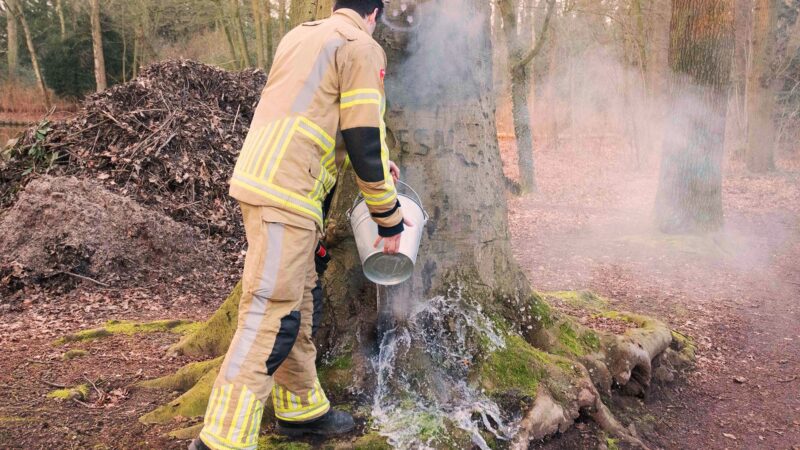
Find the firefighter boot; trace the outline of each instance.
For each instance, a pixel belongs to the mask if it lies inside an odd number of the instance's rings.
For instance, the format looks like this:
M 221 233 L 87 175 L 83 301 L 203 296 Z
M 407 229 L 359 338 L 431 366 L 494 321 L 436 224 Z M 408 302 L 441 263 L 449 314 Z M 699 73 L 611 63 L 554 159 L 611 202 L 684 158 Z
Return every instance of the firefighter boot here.
M 211 450 L 201 439 L 197 438 L 189 445 L 188 450 Z
M 330 409 L 325 415 L 313 421 L 301 423 L 297 423 L 278 420 L 277 433 L 291 437 L 299 437 L 305 435 L 314 435 L 322 437 L 328 437 L 347 433 L 353 430 L 355 424 L 352 416 L 345 412 Z

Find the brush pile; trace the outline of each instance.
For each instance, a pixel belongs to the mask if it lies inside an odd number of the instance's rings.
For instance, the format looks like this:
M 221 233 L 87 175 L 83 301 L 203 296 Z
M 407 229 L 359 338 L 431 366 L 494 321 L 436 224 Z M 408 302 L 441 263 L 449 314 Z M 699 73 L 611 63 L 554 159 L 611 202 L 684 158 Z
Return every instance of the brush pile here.
M 149 208 L 163 212 L 175 220 L 198 227 L 208 236 L 218 236 L 232 243 L 241 239 L 243 234 L 234 201 L 227 196 L 228 181 L 267 76 L 259 69 L 233 73 L 192 61 L 175 60 L 157 63 L 144 69 L 135 80 L 87 98 L 76 115 L 69 120 L 48 124 L 44 122 L 29 130 L 0 161 L 0 210 L 9 207 L 27 183 L 41 173 L 94 180 L 113 192 L 126 196 Z

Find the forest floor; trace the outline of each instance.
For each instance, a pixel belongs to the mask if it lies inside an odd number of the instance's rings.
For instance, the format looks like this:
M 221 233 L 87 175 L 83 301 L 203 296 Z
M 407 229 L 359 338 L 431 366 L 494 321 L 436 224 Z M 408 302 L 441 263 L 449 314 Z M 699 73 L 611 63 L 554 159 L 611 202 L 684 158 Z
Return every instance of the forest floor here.
M 650 217 L 657 179 L 656 168 L 636 170 L 625 161 L 631 159 L 610 144 L 591 142 L 578 149 L 545 150 L 537 153 L 539 193 L 510 199 L 510 224 L 516 256 L 539 291 L 590 289 L 610 298 L 617 309 L 651 314 L 698 341 L 698 367 L 668 386 L 654 386 L 646 399 L 616 398 L 614 410 L 623 422 L 632 424 L 654 449 L 800 449 L 800 207 L 800 161 L 781 160 L 778 173 L 752 177 L 734 165 L 727 170 L 724 191 L 726 229 L 720 233 L 703 237 L 664 236 L 652 230 Z M 53 449 L 174 449 L 185 448 L 186 442 L 162 437 L 181 423 L 145 427 L 137 419 L 176 394 L 129 388 L 134 382 L 169 374 L 187 362 L 186 358 L 165 358 L 165 349 L 178 338 L 173 333 L 117 334 L 100 339 L 56 345 L 56 338 L 112 320 L 204 319 L 212 313 L 235 283 L 241 267 L 241 255 L 227 255 L 227 262 L 204 281 L 145 284 L 137 288 L 107 288 L 87 281 L 66 293 L 29 286 L 12 302 L 1 302 L 3 356 L 0 360 L 0 448 Z M 564 434 L 532 446 L 545 449 L 591 449 L 604 447 L 606 438 L 587 421 Z M 82 402 L 46 398 L 57 386 L 74 386 L 86 384 L 90 392 Z M 513 145 L 502 140 L 509 176 L 513 177 Z M 64 359 L 68 349 L 87 352 L 72 359 Z
M 616 398 L 613 409 L 626 424 L 632 422 L 648 443 L 659 449 L 800 449 L 800 226 L 800 161 L 781 159 L 776 174 L 752 176 L 735 163 L 727 163 L 723 194 L 726 222 L 724 231 L 700 237 L 662 235 L 653 228 L 652 214 L 658 176 L 656 166 L 635 171 L 626 156 L 600 142 L 590 142 L 582 147 L 565 145 L 558 151 L 539 152 L 537 161 L 539 193 L 510 200 L 510 227 L 515 255 L 539 291 L 592 290 L 611 299 L 615 309 L 645 313 L 666 321 L 671 327 L 694 338 L 698 345 L 697 368 L 670 385 L 654 387 L 646 399 Z M 585 423 L 560 436 L 534 446 L 543 449 L 593 449 L 603 442 L 593 424 Z M 515 178 L 514 143 L 504 140 L 502 146 L 508 177 Z

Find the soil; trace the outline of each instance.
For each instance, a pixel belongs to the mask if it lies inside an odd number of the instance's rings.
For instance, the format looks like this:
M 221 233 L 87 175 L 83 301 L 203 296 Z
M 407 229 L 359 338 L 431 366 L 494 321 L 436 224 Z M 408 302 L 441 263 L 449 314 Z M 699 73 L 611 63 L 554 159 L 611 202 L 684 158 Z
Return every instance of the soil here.
M 75 178 L 42 176 L 29 183 L 14 206 L 0 217 L 0 292 L 3 296 L 0 307 L 13 307 L 23 299 L 25 285 L 36 284 L 52 290 L 69 291 L 86 277 L 107 288 L 171 282 L 180 276 L 188 283 L 207 277 L 204 268 L 221 265 L 222 255 L 202 235 L 190 226 L 178 223 L 158 212 L 146 209 L 133 201 L 111 192 L 91 181 L 81 181 Z
M 591 289 L 610 299 L 615 309 L 647 313 L 662 319 L 677 330 L 694 338 L 698 345 L 697 367 L 671 384 L 653 387 L 645 399 L 613 398 L 614 411 L 625 424 L 632 424 L 650 447 L 670 449 L 800 449 L 800 228 L 800 161 L 782 157 L 778 173 L 760 176 L 749 175 L 734 163 L 729 164 L 725 182 L 726 228 L 722 233 L 700 237 L 663 236 L 651 228 L 650 213 L 657 180 L 657 167 L 635 170 L 626 151 L 591 143 L 537 151 L 539 193 L 510 199 L 510 224 L 516 256 L 539 291 Z M 181 423 L 144 427 L 137 418 L 177 394 L 134 389 L 134 382 L 171 373 L 188 361 L 164 355 L 177 336 L 169 333 L 115 335 L 97 340 L 55 345 L 56 338 L 112 320 L 205 319 L 215 310 L 236 282 L 242 264 L 241 252 L 227 250 L 224 261 L 193 260 L 178 264 L 167 278 L 144 277 L 145 282 L 104 286 L 79 278 L 69 290 L 55 290 L 33 282 L 17 290 L 13 308 L 2 311 L 0 374 L 0 447 L 34 449 L 66 448 L 183 449 L 188 443 L 163 436 Z M 597 427 L 587 420 L 563 434 L 531 446 L 544 449 L 590 449 L 611 447 Z M 52 227 L 60 226 L 57 213 L 76 214 L 63 204 L 53 204 L 43 192 L 35 197 L 41 216 Z M 80 402 L 46 398 L 55 385 L 71 386 L 89 384 L 89 396 Z M 125 246 L 154 245 L 175 239 L 158 231 L 149 233 L 149 244 L 131 239 Z M 503 141 L 509 176 L 513 178 L 513 144 Z M 88 354 L 68 361 L 62 357 L 69 349 L 84 349 Z M 101 264 L 87 273 L 105 280 Z M 82 230 L 103 233 L 104 226 L 92 225 Z M 153 230 L 172 229 L 170 224 L 153 224 Z M 17 212 L 0 211 L 0 222 Z M 191 278 L 191 269 L 203 269 L 201 277 Z M 182 253 L 180 246 L 169 254 Z

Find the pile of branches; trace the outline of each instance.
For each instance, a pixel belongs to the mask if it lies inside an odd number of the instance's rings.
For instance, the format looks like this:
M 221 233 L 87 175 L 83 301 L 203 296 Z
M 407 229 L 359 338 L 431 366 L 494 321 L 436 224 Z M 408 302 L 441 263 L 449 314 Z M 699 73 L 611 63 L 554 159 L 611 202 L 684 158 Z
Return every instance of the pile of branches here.
M 188 60 L 172 60 L 154 64 L 144 69 L 137 79 L 87 98 L 76 115 L 66 121 L 51 123 L 43 122 L 27 131 L 0 163 L 0 210 L 8 207 L 31 178 L 43 173 L 98 180 L 111 190 L 127 196 L 148 207 L 160 210 L 176 220 L 196 226 L 210 236 L 219 236 L 231 241 L 238 241 L 243 235 L 235 203 L 227 194 L 228 182 L 266 79 L 263 70 L 251 70 L 235 73 Z

